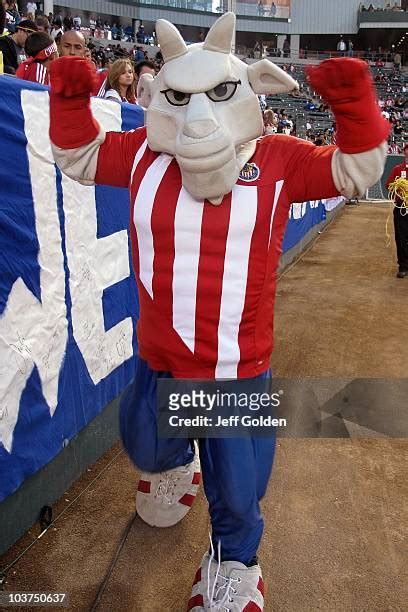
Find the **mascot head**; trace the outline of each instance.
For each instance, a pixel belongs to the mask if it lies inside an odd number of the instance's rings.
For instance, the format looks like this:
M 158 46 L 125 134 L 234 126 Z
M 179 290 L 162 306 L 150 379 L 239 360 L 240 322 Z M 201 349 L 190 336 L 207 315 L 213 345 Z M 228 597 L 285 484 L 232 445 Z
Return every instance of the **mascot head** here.
M 216 204 L 220 203 L 224 195 L 232 190 L 242 168 L 255 151 L 255 139 L 261 136 L 263 127 L 262 117 L 257 94 L 277 94 L 296 90 L 299 86 L 288 74 L 268 60 L 261 60 L 249 66 L 233 55 L 231 49 L 235 26 L 235 14 L 226 12 L 211 27 L 204 42 L 187 46 L 175 26 L 165 20 L 157 20 L 156 33 L 164 61 L 163 67 L 155 78 L 150 75 L 142 75 L 138 88 L 139 101 L 146 109 L 147 141 L 153 151 L 169 153 L 175 157 L 180 167 L 184 187 L 197 199 L 207 199 Z

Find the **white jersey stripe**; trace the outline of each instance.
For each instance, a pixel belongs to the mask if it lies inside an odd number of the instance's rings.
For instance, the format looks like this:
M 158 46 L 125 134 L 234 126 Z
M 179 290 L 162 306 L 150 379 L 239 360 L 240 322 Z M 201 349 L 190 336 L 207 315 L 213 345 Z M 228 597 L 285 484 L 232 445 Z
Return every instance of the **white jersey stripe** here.
M 145 139 L 145 140 L 140 147 L 136 153 L 133 164 L 131 174 L 130 185 L 132 185 L 133 181 L 133 177 L 136 169 L 146 149 L 147 145 L 147 139 Z
M 253 186 L 236 186 L 232 190 L 231 213 L 226 247 L 218 333 L 218 358 L 215 375 L 216 378 L 236 378 L 240 356 L 240 350 L 238 341 L 239 329 L 245 302 L 250 248 L 257 215 L 257 202 L 258 198 L 257 187 Z
M 195 200 L 182 186 L 177 203 L 175 218 L 174 236 L 175 256 L 173 270 L 173 284 L 172 288 L 173 300 L 173 327 L 190 350 L 194 353 L 195 339 L 196 298 L 200 250 L 200 244 L 202 220 L 204 205 L 203 201 Z
M 155 160 L 147 170 L 140 184 L 135 201 L 134 208 L 134 216 L 133 220 L 135 225 L 137 235 L 139 255 L 140 279 L 150 296 L 153 298 L 153 290 L 152 286 L 154 253 L 153 238 L 151 224 L 151 219 L 154 201 L 157 190 L 166 171 L 173 159 L 170 155 L 162 154 Z M 139 155 L 141 148 L 137 154 Z
M 273 222 L 277 204 L 280 196 L 284 181 L 280 180 L 276 182 L 274 199 L 271 216 L 269 238 L 268 247 L 269 249 L 271 238 Z

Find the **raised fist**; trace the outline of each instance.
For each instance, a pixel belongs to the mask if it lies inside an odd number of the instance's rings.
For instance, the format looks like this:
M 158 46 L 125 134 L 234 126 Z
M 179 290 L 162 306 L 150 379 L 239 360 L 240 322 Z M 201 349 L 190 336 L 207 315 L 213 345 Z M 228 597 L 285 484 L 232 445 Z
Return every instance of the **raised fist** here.
M 60 95 L 66 98 L 79 97 L 89 97 L 94 89 L 96 78 L 95 67 L 89 60 L 78 57 L 62 57 L 53 61 L 50 65 L 50 81 L 52 94 Z
M 379 109 L 372 79 L 367 64 L 360 60 L 349 58 L 337 58 L 323 61 L 320 65 L 307 68 L 308 80 L 311 86 L 330 106 L 335 116 L 337 127 L 337 145 L 342 152 L 350 154 L 355 154 L 371 150 L 377 147 L 387 139 L 390 128 L 389 123 L 383 118 Z
M 367 63 L 360 60 L 351 58 L 337 58 L 326 60 L 317 66 L 309 66 L 306 70 L 309 82 L 312 88 L 320 95 L 331 105 L 338 103 L 346 103 L 360 100 L 367 95 L 373 96 L 373 84 Z

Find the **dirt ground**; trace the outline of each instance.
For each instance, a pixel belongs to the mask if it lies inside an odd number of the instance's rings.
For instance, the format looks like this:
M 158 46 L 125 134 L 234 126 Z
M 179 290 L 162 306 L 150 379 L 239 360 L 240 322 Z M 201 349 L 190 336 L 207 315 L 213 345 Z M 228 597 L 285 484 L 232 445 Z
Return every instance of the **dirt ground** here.
M 280 438 L 273 474 L 263 506 L 267 526 L 259 555 L 267 590 L 265 611 L 408 611 L 408 440 L 373 435 L 363 438 Z M 382 204 L 362 204 L 357 207 L 346 207 L 297 264 L 287 270 L 279 281 L 275 325 L 275 347 L 272 363 L 274 377 L 385 378 L 391 387 L 405 377 L 408 358 L 408 326 L 403 327 L 404 312 L 408 302 L 408 279 L 396 280 L 395 252 L 385 247 L 385 222 L 389 210 Z M 85 473 L 54 506 L 54 517 L 79 495 L 78 499 L 56 523 L 13 567 L 7 577 L 6 590 L 67 592 L 70 610 L 91 610 L 101 584 L 111 564 L 125 528 L 134 513 L 134 499 L 138 474 L 118 444 Z M 184 612 L 194 575 L 208 542 L 209 525 L 205 499 L 201 493 L 188 516 L 178 526 L 163 530 L 152 529 L 136 517 L 95 610 L 120 612 Z M 14 559 L 40 532 L 36 525 L 0 561 L 2 567 Z

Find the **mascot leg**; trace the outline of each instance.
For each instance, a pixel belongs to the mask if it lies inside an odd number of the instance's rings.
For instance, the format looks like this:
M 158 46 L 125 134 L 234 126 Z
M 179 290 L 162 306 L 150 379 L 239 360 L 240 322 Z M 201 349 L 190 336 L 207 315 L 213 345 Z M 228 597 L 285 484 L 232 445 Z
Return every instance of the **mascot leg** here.
M 212 526 L 212 537 L 211 552 L 204 555 L 201 566 L 196 575 L 188 610 L 208 610 L 221 605 L 230 610 L 263 610 L 263 585 L 262 574 L 256 556 L 261 539 L 264 525 L 259 503 L 265 493 L 271 472 L 275 449 L 275 436 L 269 438 L 207 439 L 200 441 L 200 453 L 205 493 L 208 500 Z
M 157 434 L 157 379 L 171 377 L 169 373 L 152 371 L 144 361 L 139 360 L 133 382 L 126 390 L 121 401 L 120 414 L 120 425 L 123 444 L 134 464 L 143 471 L 139 481 L 136 499 L 136 509 L 140 517 L 151 526 L 168 527 L 176 524 L 187 514 L 197 494 L 200 477 L 200 465 L 198 453 L 193 451 L 190 441 L 185 439 L 160 439 Z

